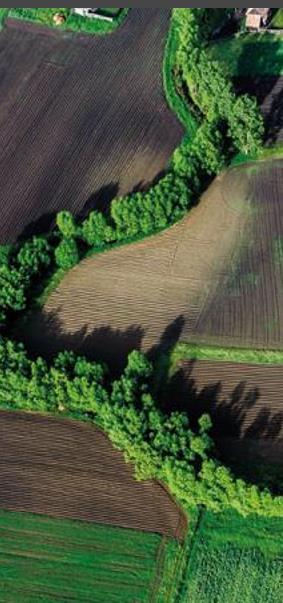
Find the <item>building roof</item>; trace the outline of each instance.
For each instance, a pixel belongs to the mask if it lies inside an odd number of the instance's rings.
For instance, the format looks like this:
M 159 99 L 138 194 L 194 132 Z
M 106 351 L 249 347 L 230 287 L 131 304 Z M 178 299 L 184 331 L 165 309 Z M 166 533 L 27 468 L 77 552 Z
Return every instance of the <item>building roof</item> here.
M 246 13 L 248 17 L 249 15 L 258 16 L 263 19 L 268 17 L 271 9 L 269 8 L 248 8 Z

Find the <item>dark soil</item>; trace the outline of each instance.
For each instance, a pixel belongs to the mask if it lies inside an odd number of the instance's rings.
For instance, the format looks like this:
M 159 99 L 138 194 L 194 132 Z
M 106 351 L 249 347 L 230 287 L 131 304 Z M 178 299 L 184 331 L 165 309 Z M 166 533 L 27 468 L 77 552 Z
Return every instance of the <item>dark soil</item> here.
M 98 429 L 76 422 L 23 413 L 2 412 L 0 414 L 0 436 L 1 448 L 0 471 L 0 507 L 9 510 L 70 518 L 164 534 L 182 539 L 186 531 L 186 519 L 165 489 L 156 482 L 137 482 L 134 478 L 133 468 L 124 462 L 122 454 L 114 450 L 108 439 Z
M 19 21 L 8 20 L 8 26 L 0 33 L 0 208 L 1 218 L 0 243 L 48 230 L 58 210 L 67 209 L 82 216 L 93 208 L 105 208 L 113 197 L 147 186 L 164 170 L 173 151 L 182 138 L 182 127 L 168 108 L 163 93 L 162 68 L 164 49 L 169 23 L 170 9 L 131 9 L 124 24 L 114 33 L 103 36 L 90 36 L 60 32 Z

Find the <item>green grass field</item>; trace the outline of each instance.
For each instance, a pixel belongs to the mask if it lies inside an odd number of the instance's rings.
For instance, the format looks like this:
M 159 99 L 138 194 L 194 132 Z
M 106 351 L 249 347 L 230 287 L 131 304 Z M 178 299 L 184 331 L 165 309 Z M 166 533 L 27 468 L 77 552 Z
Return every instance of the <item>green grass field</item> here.
M 203 518 L 192 550 L 186 578 L 187 586 L 183 596 L 182 603 L 278 603 L 283 600 L 283 520 L 251 518 L 245 519 L 234 513 L 228 513 L 217 516 L 207 512 Z
M 107 33 L 113 31 L 123 20 L 126 16 L 129 9 L 107 8 L 99 9 L 100 14 L 113 17 L 113 22 L 86 18 L 73 14 L 70 8 L 12 8 L 9 13 L 10 17 L 32 21 L 50 27 L 55 27 L 58 29 L 91 33 Z M 64 14 L 66 21 L 62 26 L 58 27 L 54 26 L 53 18 L 56 13 Z
M 156 603 L 171 602 L 170 594 L 177 579 L 181 548 L 177 542 L 165 539 L 158 535 L 119 529 L 81 522 L 54 519 L 38 516 L 0 511 L 0 602 L 49 603 L 69 601 L 87 603 L 143 603 L 151 601 L 154 593 Z
M 272 20 L 271 24 L 271 28 L 279 29 L 283 29 L 283 9 L 277 9 L 275 14 Z
M 261 34 L 245 34 L 224 40 L 219 41 L 210 46 L 210 53 L 211 57 L 222 62 L 228 75 L 237 77 L 255 75 L 279 75 L 283 75 L 283 39 L 279 36 L 266 33 Z

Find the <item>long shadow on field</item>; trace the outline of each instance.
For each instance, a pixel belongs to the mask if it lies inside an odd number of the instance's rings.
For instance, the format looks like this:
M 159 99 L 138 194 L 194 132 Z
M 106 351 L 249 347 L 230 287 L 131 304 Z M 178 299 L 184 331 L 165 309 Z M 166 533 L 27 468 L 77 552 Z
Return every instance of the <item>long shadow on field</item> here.
M 261 393 L 259 388 L 248 388 L 246 382 L 242 381 L 233 389 L 228 397 L 223 397 L 221 381 L 217 381 L 199 390 L 196 380 L 193 376 L 195 361 L 192 360 L 176 373 L 171 380 L 166 391 L 163 395 L 163 404 L 166 411 L 173 410 L 181 410 L 187 412 L 193 426 L 196 426 L 200 416 L 205 413 L 210 414 L 213 422 L 213 435 L 216 441 L 220 441 L 223 437 L 228 438 L 234 438 L 238 440 L 270 440 L 275 441 L 281 439 L 281 432 L 283 424 L 283 412 L 272 412 L 271 408 L 259 406 Z
M 34 235 L 38 236 L 42 234 L 48 233 L 54 225 L 56 217 L 56 211 L 50 212 L 45 214 L 41 216 L 36 220 L 30 222 L 24 229 L 18 238 L 18 242 L 23 242 Z
M 23 342 L 29 352 L 33 357 L 42 356 L 49 361 L 60 352 L 66 350 L 72 350 L 77 354 L 84 355 L 89 359 L 94 361 L 107 363 L 112 374 L 117 374 L 123 369 L 126 363 L 128 354 L 135 349 L 140 350 L 144 334 L 143 329 L 137 325 L 133 325 L 124 331 L 113 329 L 108 326 L 102 326 L 90 332 L 89 333 L 87 325 L 73 333 L 67 332 L 56 312 L 45 314 L 39 312 L 32 318 L 32 324 L 29 319 L 26 324 L 23 322 L 19 329 L 15 324 L 12 334 L 13 337 Z
M 118 195 L 119 187 L 118 183 L 113 182 L 108 185 L 103 187 L 99 190 L 91 195 L 86 202 L 82 210 L 79 215 L 79 219 L 85 219 L 90 211 L 96 210 L 105 212 L 109 207 L 112 200 Z

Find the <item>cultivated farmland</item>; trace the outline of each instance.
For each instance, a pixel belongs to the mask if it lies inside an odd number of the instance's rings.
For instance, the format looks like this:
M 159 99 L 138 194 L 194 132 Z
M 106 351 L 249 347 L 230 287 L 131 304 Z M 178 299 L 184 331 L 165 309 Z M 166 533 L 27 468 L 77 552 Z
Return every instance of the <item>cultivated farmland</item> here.
M 283 179 L 282 161 L 246 165 L 229 170 L 216 179 L 199 204 L 182 222 L 158 236 L 138 244 L 124 247 L 90 258 L 82 263 L 67 275 L 56 292 L 51 295 L 44 309 L 34 314 L 23 327 L 17 329 L 17 336 L 22 337 L 33 352 L 49 356 L 61 349 L 72 348 L 94 358 L 103 359 L 114 366 L 133 348 L 148 350 L 169 346 L 179 340 L 245 347 L 283 349 L 283 216 L 281 198 Z
M 23 413 L 12 413 L 0 411 L 0 433 L 1 449 L 0 472 L 0 507 L 10 510 L 44 514 L 60 518 L 70 518 L 164 534 L 182 539 L 186 531 L 186 519 L 168 493 L 157 482 L 138 482 L 134 479 L 133 468 L 125 464 L 122 454 L 114 450 L 107 437 L 94 427 L 90 427 L 80 423 Z
M 17 20 L 10 20 L 0 35 L 0 206 L 1 218 L 0 243 L 13 240 L 17 237 L 48 229 L 57 210 L 68 209 L 79 215 L 84 215 L 92 208 L 104 207 L 112 197 L 146 186 L 164 170 L 174 149 L 179 143 L 183 134 L 182 127 L 168 108 L 163 93 L 162 68 L 164 49 L 169 23 L 170 9 L 131 9 L 125 23 L 111 35 L 93 36 L 56 31 Z
M 181 603 L 230 603 L 234 602 L 249 603 L 277 603 L 282 600 L 282 593 L 283 549 L 282 545 L 283 527 L 282 519 L 264 519 L 252 517 L 246 519 L 235 513 L 230 512 L 223 514 L 215 515 L 211 513 L 205 513 L 191 554 L 187 577 L 187 591 Z
M 248 457 L 250 460 L 273 463 L 282 463 L 283 453 L 283 403 L 282 399 L 283 381 L 282 366 L 273 366 L 189 360 L 178 365 L 165 396 L 172 409 L 172 400 L 176 400 L 178 408 L 188 411 L 189 415 L 194 422 L 204 413 L 208 412 L 212 418 L 214 426 L 214 435 L 220 450 L 227 459 L 245 462 Z
M 171 587 L 169 580 L 175 577 L 174 572 L 180 556 L 180 546 L 175 542 L 154 534 L 146 534 L 138 532 L 66 520 L 56 520 L 44 517 L 6 512 L 1 511 L 0 516 L 0 602 L 45 603 L 63 602 L 100 603 L 132 603 L 136 600 L 140 603 L 161 603 L 165 601 Z M 172 565 L 167 565 L 170 560 Z

